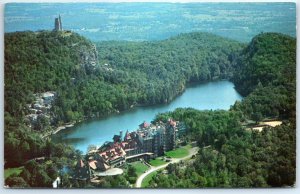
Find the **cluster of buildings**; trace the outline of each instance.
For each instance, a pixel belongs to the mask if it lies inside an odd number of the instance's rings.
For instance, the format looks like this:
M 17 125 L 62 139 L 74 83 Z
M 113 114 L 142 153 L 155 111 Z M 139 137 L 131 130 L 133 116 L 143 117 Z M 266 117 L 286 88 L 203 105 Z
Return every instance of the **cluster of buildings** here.
M 175 149 L 178 136 L 185 132 L 185 126 L 177 121 L 170 119 L 166 123 L 160 122 L 155 124 L 151 124 L 144 122 L 140 124 L 138 130 L 131 132 L 127 132 L 123 135 L 122 130 L 118 135 L 114 135 L 112 142 L 106 142 L 100 147 L 89 151 L 86 156 L 85 161 L 79 160 L 77 166 L 76 177 L 89 177 L 102 176 L 105 172 L 110 171 L 114 173 L 112 170 L 123 166 L 125 163 L 142 159 L 147 160 L 164 155 L 165 152 Z M 104 175 L 108 176 L 109 172 Z M 79 171 L 85 173 L 78 173 Z
M 35 101 L 31 104 L 27 104 L 27 109 L 29 113 L 25 117 L 28 121 L 30 127 L 33 127 L 34 125 L 40 117 L 45 117 L 50 118 L 50 113 L 51 105 L 55 98 L 56 94 L 55 92 L 51 91 L 46 91 L 48 92 L 34 94 L 35 98 Z

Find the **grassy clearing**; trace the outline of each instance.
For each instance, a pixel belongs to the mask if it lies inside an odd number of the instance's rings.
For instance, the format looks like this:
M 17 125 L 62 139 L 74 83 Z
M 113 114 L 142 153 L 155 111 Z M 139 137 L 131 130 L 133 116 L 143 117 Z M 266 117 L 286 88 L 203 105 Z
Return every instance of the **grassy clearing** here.
M 166 162 L 160 158 L 155 158 L 157 159 L 150 160 L 149 164 L 156 167 L 156 166 L 160 166 L 167 163 L 168 162 Z
M 153 176 L 154 177 L 157 173 L 157 171 L 155 171 L 151 173 L 143 179 L 143 181 L 141 185 L 142 188 L 148 187 L 149 185 L 149 183 Z
M 22 171 L 24 167 L 22 165 L 21 167 L 13 168 L 9 168 L 4 170 L 4 177 L 5 179 L 14 174 L 19 175 Z
M 186 149 L 191 149 L 193 147 L 191 146 L 193 145 L 189 144 L 183 147 Z
M 134 162 L 130 164 L 135 168 L 137 175 L 138 176 L 139 176 L 144 173 L 148 168 L 149 170 L 149 167 L 140 161 L 136 161 L 138 162 Z
M 191 145 L 189 145 L 179 148 L 176 149 L 171 151 L 166 152 L 165 155 L 170 157 L 173 158 L 182 158 L 188 155 L 189 153 L 189 151 L 188 151 L 191 147 Z

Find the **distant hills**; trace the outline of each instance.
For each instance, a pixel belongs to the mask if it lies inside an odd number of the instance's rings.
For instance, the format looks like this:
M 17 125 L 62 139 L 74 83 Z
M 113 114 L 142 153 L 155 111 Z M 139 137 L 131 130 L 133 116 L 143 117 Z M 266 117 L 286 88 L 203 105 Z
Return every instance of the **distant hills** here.
M 30 30 L 34 31 L 42 29 L 52 30 L 54 26 L 54 16 L 60 13 L 64 29 L 68 29 L 86 37 L 93 41 L 114 40 L 146 41 L 159 40 L 163 40 L 177 35 L 181 33 L 187 33 L 200 31 L 212 33 L 239 41 L 247 43 L 251 41 L 252 37 L 261 32 L 277 32 L 287 34 L 296 38 L 296 7 L 295 3 L 289 2 L 267 2 L 261 3 L 237 2 L 225 3 L 227 2 L 211 3 L 174 3 L 152 2 L 110 3 L 98 3 L 94 2 L 92 3 L 14 3 L 6 4 L 5 9 L 5 32 L 10 32 Z

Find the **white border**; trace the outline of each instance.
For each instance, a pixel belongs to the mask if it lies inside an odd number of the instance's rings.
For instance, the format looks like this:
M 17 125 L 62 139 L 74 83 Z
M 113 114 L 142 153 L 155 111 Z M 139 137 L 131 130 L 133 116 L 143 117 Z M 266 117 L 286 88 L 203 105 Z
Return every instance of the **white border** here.
M 0 4 L 2 4 L 10 2 L 23 2 L 30 3 L 28 2 L 37 3 L 48 3 L 46 2 L 53 3 L 61 3 L 76 2 L 80 3 L 80 2 L 84 3 L 95 2 L 104 2 L 111 3 L 130 2 L 162 2 L 179 3 L 183 3 L 202 2 L 208 2 L 206 3 L 213 2 L 244 2 L 242 3 L 251 2 L 297 2 L 297 0 L 2 0 Z
M 92 190 L 82 189 L 57 190 L 49 189 L 3 189 L 4 177 L 4 145 L 3 139 L 4 133 L 4 44 L 4 4 L 11 2 L 29 2 L 44 3 L 48 2 L 52 3 L 57 2 L 61 3 L 74 2 L 81 2 L 85 3 L 92 2 L 107 2 L 111 3 L 128 2 L 169 2 L 178 3 L 201 2 L 298 2 L 295 0 L 244 0 L 246 1 L 238 0 L 209 0 L 211 1 L 203 0 L 61 0 L 63 1 L 55 0 L 0 0 L 0 68 L 0 112 L 0 132 L 1 130 L 0 146 L 2 146 L 0 162 L 1 163 L 0 170 L 0 180 L 2 180 L 0 184 L 0 193 L 13 193 L 11 194 L 20 193 L 28 194 L 43 193 L 49 193 L 53 192 L 58 193 L 81 193 L 88 192 L 89 194 L 100 193 L 107 193 L 111 194 L 115 193 L 124 194 L 140 193 L 149 194 L 157 193 L 162 194 L 170 193 L 174 194 L 181 193 L 187 193 L 192 194 L 202 192 L 209 193 L 207 194 L 215 193 L 219 193 L 232 194 L 244 192 L 245 194 L 250 193 L 262 194 L 269 193 L 279 194 L 286 193 L 300 193 L 299 178 L 299 172 L 300 166 L 298 149 L 299 151 L 299 142 L 297 138 L 297 162 L 296 188 L 276 189 L 175 189 L 177 190 L 169 189 L 96 189 Z M 298 67 L 299 59 L 300 59 L 298 46 L 297 45 L 297 75 L 300 75 L 300 70 Z M 297 19 L 296 24 L 299 25 L 299 3 L 297 3 L 296 7 L 297 13 L 296 11 Z M 298 124 L 300 116 L 297 110 L 297 136 L 299 138 L 299 130 Z M 300 96 L 299 91 L 299 84 L 297 84 L 297 103 L 298 101 Z M 300 35 L 299 30 L 297 30 L 297 38 Z M 300 42 L 299 37 L 296 44 L 299 45 Z M 297 109 L 298 111 L 300 107 L 298 102 L 297 105 Z M 299 83 L 299 76 L 297 76 L 297 83 Z

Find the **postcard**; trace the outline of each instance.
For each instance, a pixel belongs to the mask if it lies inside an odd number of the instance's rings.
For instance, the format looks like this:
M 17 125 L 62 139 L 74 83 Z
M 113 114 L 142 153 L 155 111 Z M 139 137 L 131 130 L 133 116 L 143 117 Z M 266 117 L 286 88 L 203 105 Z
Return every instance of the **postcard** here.
M 150 188 L 251 188 L 294 187 L 296 177 L 296 3 L 221 2 L 207 3 L 196 2 L 176 3 L 161 2 L 85 3 L 70 3 L 6 3 L 4 13 L 4 170 L 5 188 Z

